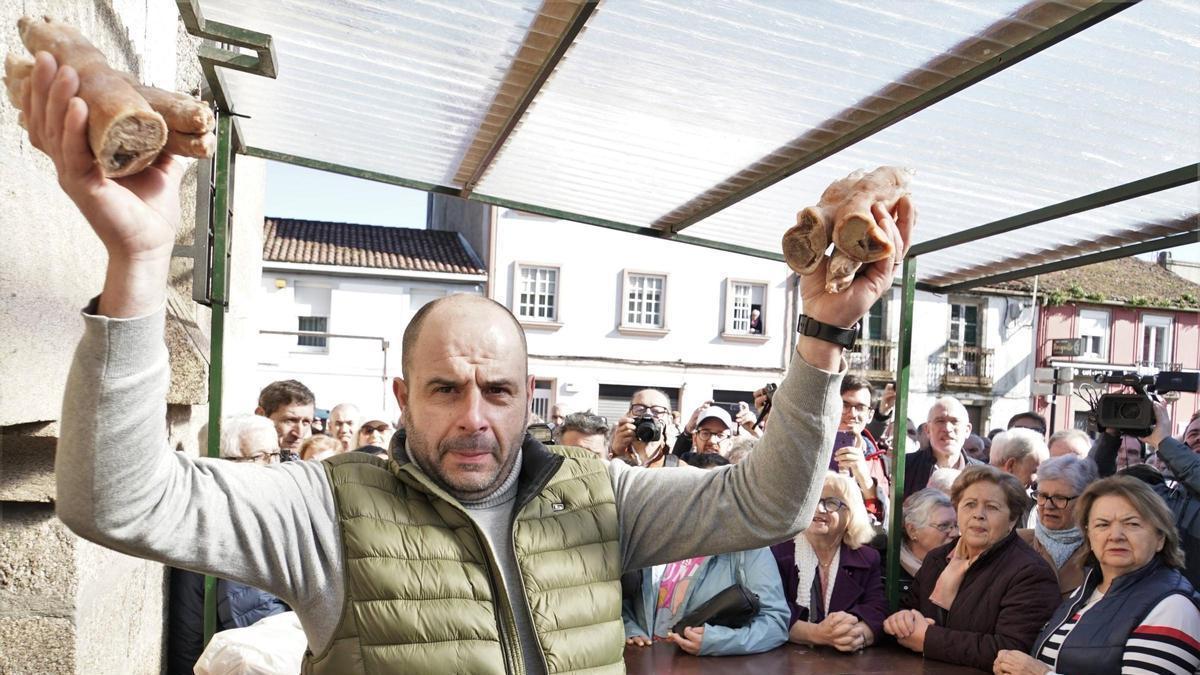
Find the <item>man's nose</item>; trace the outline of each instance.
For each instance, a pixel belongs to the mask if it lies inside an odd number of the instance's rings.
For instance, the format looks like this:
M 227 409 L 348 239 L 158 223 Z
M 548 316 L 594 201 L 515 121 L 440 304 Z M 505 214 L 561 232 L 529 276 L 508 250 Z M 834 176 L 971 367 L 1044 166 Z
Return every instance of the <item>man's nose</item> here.
M 459 412 L 458 426 L 469 433 L 473 433 L 486 429 L 488 425 L 485 414 L 485 401 L 481 391 L 473 387 L 468 387 L 462 399 L 461 408 Z

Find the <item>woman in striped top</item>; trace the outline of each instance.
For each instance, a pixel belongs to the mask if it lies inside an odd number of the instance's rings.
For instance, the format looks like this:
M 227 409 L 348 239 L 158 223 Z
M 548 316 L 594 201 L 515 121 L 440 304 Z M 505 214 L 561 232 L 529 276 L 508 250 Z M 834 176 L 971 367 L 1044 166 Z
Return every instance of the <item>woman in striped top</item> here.
M 995 674 L 1082 673 L 1098 675 L 1109 673 L 1151 673 L 1189 675 L 1200 671 L 1200 597 L 1181 572 L 1184 561 L 1173 516 L 1160 497 L 1144 482 L 1120 475 L 1093 483 L 1081 496 L 1076 512 L 1092 551 L 1086 580 L 1057 610 L 1037 640 L 1031 655 L 1009 650 L 999 652 L 993 668 Z

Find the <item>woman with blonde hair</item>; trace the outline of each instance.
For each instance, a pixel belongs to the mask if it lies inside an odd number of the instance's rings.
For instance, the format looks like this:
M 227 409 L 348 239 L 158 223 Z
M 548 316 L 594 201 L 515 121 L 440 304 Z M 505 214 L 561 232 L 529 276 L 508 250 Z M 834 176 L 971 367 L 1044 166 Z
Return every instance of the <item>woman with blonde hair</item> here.
M 875 535 L 859 487 L 851 477 L 828 471 L 811 525 L 794 539 L 772 546 L 791 613 L 788 641 L 811 645 L 827 645 L 846 652 L 856 651 L 872 644 L 880 633 L 886 612 L 886 605 L 879 552 L 866 545 Z

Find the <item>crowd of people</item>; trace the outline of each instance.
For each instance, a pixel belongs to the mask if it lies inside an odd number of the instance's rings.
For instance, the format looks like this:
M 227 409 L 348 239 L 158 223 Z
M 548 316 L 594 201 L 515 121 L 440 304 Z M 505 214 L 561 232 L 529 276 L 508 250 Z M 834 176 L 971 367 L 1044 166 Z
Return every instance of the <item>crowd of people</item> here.
M 690 653 L 708 655 L 755 653 L 790 642 L 854 652 L 886 639 L 933 659 L 1001 673 L 1195 673 L 1200 665 L 1200 491 L 1200 412 L 1192 416 L 1181 438 L 1171 438 L 1169 411 L 1159 403 L 1153 433 L 1139 440 L 1108 428 L 1094 440 L 1080 429 L 1047 433 L 1045 418 L 1034 412 L 1022 412 L 986 436 L 974 435 L 964 406 L 952 397 L 938 398 L 907 440 L 900 540 L 901 610 L 888 615 L 881 558 L 886 555 L 890 488 L 890 440 L 895 396 L 890 384 L 877 401 L 869 381 L 849 373 L 841 383 L 842 417 L 820 499 L 810 525 L 798 536 L 769 547 L 777 565 L 769 572 L 760 562 L 764 549 L 746 551 L 730 573 L 730 554 L 662 565 L 640 572 L 637 594 L 626 597 L 627 644 L 641 646 L 663 639 Z M 566 415 L 558 440 L 567 443 L 575 429 L 587 428 L 603 458 L 645 466 L 699 465 L 707 453 L 734 463 L 733 446 L 740 438 L 750 450 L 768 422 L 746 409 L 735 419 L 710 401 L 700 405 L 683 428 L 673 424 L 666 393 L 648 388 L 633 395 L 627 414 L 610 430 L 605 420 L 589 412 Z M 731 588 L 740 584 L 761 599 L 756 614 L 733 629 L 721 623 L 719 640 L 701 638 L 713 626 L 673 628 L 682 613 Z M 650 414 L 662 433 L 648 441 L 635 434 L 635 425 Z M 780 596 L 787 605 L 786 625 L 779 624 Z M 709 580 L 710 565 L 721 565 L 717 584 Z M 765 390 L 755 400 L 765 408 Z
M 902 610 L 889 614 L 884 590 L 895 391 L 889 384 L 878 398 L 870 381 L 851 373 L 842 378 L 840 423 L 812 521 L 801 534 L 771 546 L 670 562 L 627 573 L 623 579 L 623 621 L 627 645 L 647 646 L 661 639 L 695 656 L 753 654 L 790 642 L 856 652 L 888 639 L 931 658 L 1003 673 L 1082 672 L 1146 672 L 1189 673 L 1200 666 L 1200 596 L 1193 591 L 1200 575 L 1200 416 L 1193 416 L 1181 438 L 1169 438 L 1166 409 L 1159 406 L 1156 433 L 1133 444 L 1113 429 L 1094 440 L 1080 429 L 1047 434 L 1044 418 L 1030 411 L 1013 416 L 1006 429 L 974 435 L 962 404 L 950 396 L 936 399 L 922 425 L 909 427 L 900 546 Z M 746 459 L 767 427 L 771 397 L 760 389 L 754 405 L 740 404 L 734 416 L 722 405 L 706 400 L 683 423 L 664 391 L 646 388 L 632 395 L 626 414 L 614 423 L 590 411 L 572 412 L 555 405 L 546 421 L 555 445 L 584 448 L 602 459 L 634 466 L 718 470 Z M 298 460 L 321 461 L 353 450 L 387 458 L 389 441 L 401 423 L 365 418 L 354 404 L 339 403 L 321 421 L 312 391 L 293 379 L 265 386 L 254 414 L 230 416 L 222 424 L 219 449 L 224 460 L 265 465 Z M 191 673 L 201 651 L 202 576 L 182 569 L 172 570 L 170 673 Z M 291 609 L 283 600 L 263 590 L 221 578 L 217 586 L 219 630 L 242 628 Z M 731 589 L 740 589 L 751 605 L 730 605 Z

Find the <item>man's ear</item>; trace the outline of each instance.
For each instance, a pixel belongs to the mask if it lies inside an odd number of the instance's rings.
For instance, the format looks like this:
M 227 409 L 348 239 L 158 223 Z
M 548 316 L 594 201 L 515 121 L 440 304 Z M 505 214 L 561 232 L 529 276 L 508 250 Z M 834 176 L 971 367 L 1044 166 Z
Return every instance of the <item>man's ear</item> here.
M 394 377 L 392 383 L 394 396 L 401 410 L 407 409 L 408 405 L 408 391 L 406 382 L 401 377 Z
M 532 401 L 534 392 L 535 380 L 535 375 L 529 375 L 527 381 L 527 411 L 532 411 Z
M 254 414 L 259 416 L 268 417 L 263 407 L 257 406 L 255 410 Z

